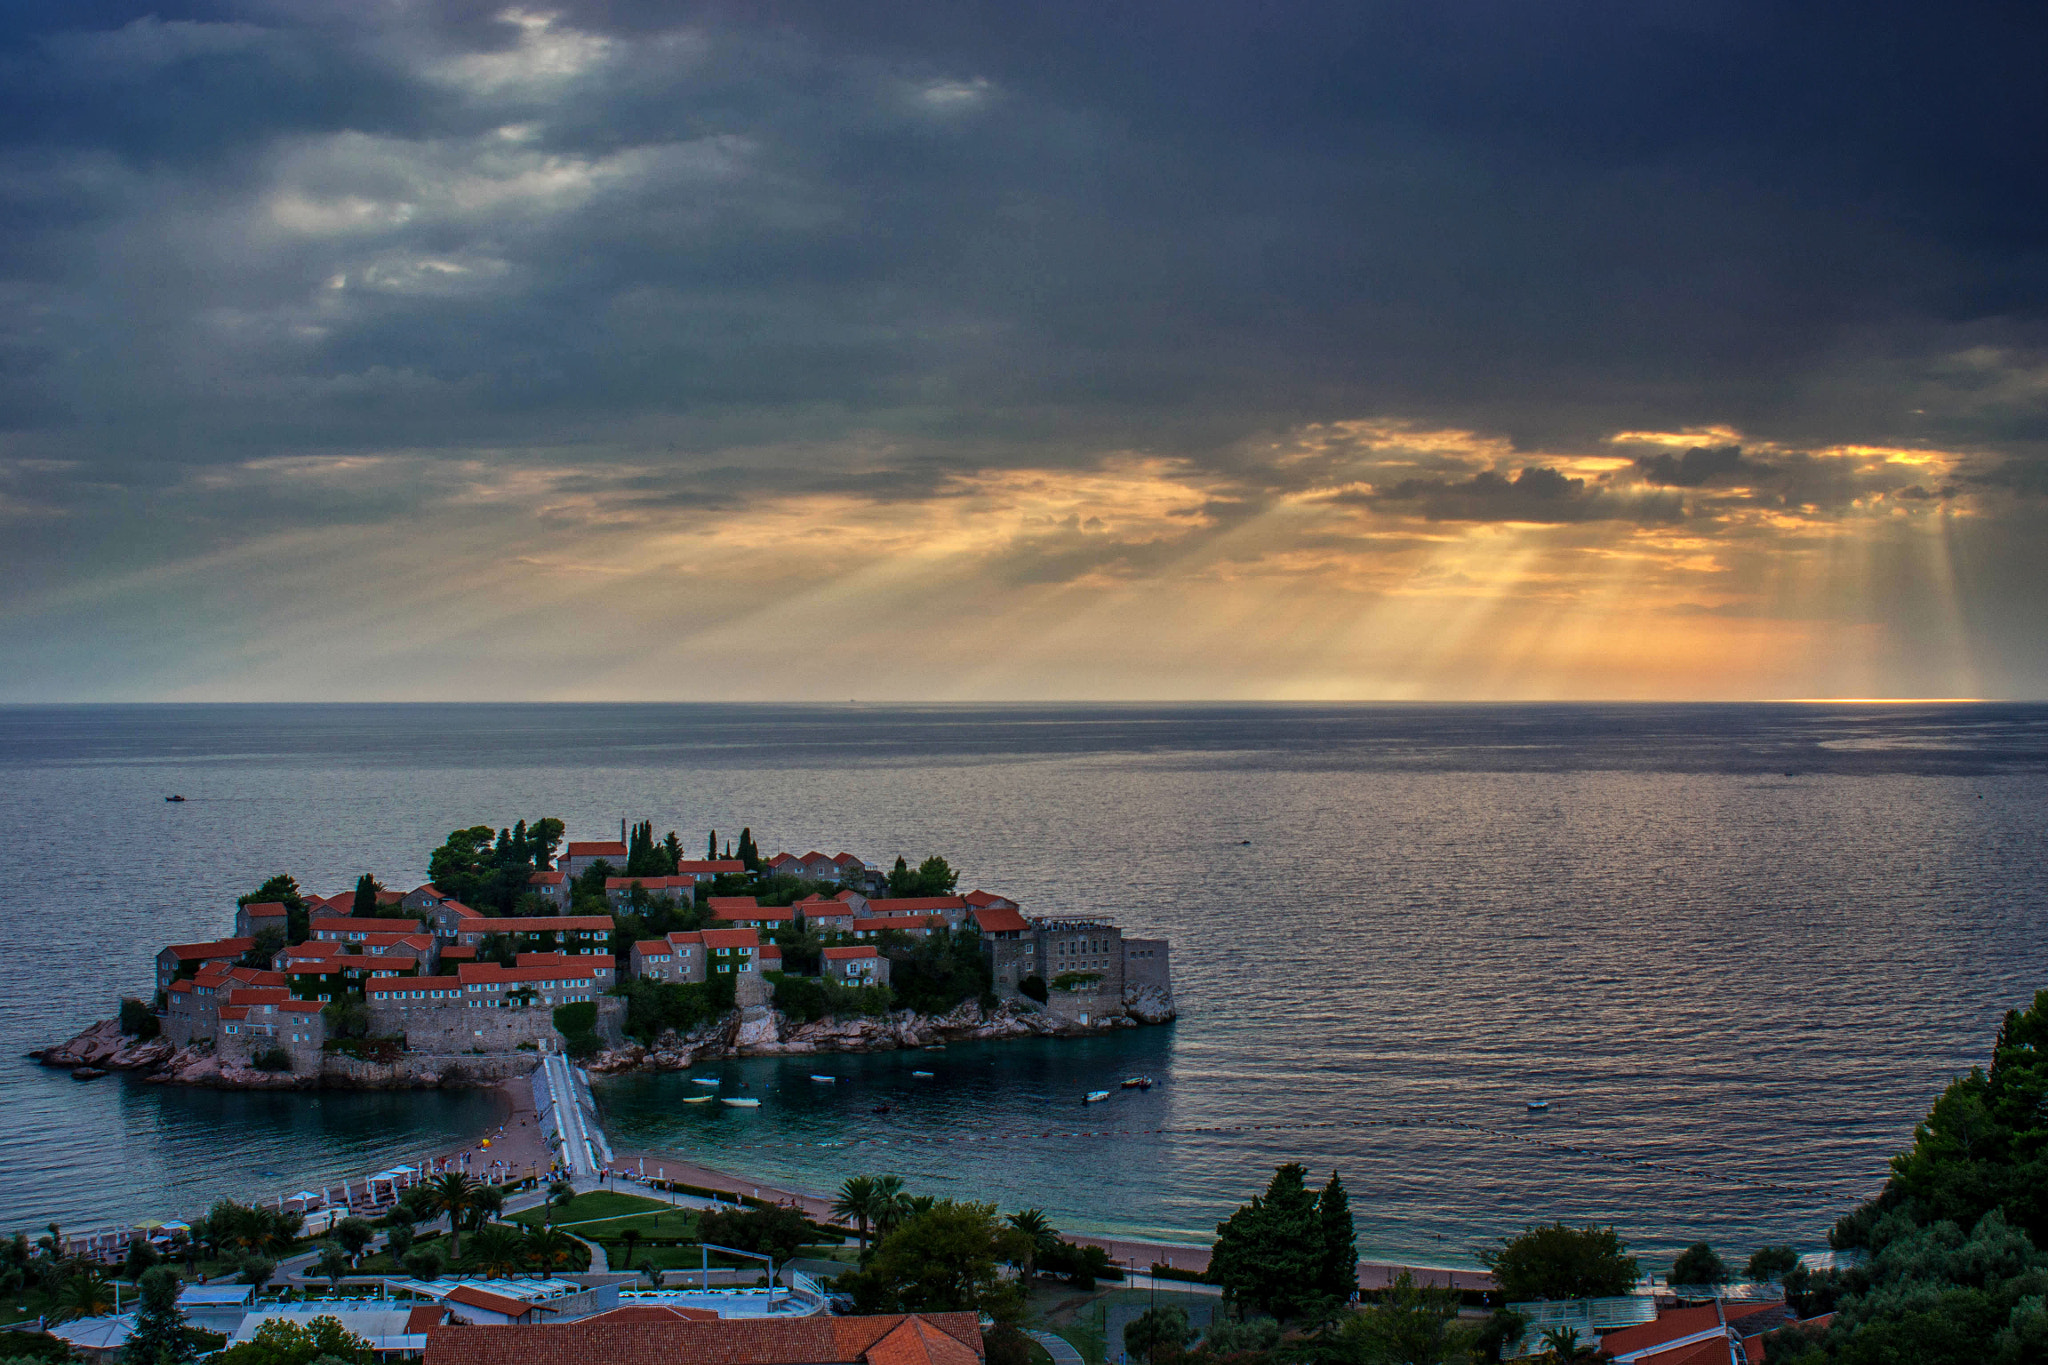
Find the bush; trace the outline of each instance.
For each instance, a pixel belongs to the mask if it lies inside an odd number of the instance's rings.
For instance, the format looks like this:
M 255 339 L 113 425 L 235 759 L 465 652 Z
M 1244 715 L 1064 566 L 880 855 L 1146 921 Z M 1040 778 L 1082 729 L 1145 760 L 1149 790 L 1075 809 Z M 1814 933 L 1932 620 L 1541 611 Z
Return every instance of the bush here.
M 1024 976 L 1018 983 L 1018 989 L 1021 994 L 1042 1004 L 1048 1000 L 1049 992 L 1045 979 L 1035 974 Z
M 699 1215 L 697 1235 L 701 1242 L 774 1256 L 778 1262 L 786 1260 L 817 1237 L 813 1225 L 797 1210 L 782 1206 L 771 1205 L 730 1212 L 708 1211 Z
M 119 1008 L 119 1027 L 122 1034 L 143 1041 L 157 1037 L 161 1031 L 161 1024 L 156 1014 L 145 1001 L 132 998 L 122 998 Z
M 408 1275 L 420 1280 L 431 1281 L 438 1279 L 447 1265 L 446 1256 L 437 1245 L 421 1245 L 406 1253 L 401 1260 Z
M 1708 1243 L 1700 1242 L 1691 1245 L 1675 1259 L 1668 1280 L 1671 1286 L 1717 1286 L 1727 1282 L 1729 1275 L 1726 1265 Z
M 642 1041 L 651 1043 L 663 1030 L 682 1033 L 720 1017 L 733 1007 L 735 987 L 733 976 L 722 975 L 702 983 L 669 983 L 642 979 L 629 982 L 617 992 L 627 999 L 626 1031 Z
M 891 985 L 898 1002 L 921 1014 L 944 1014 L 965 1001 L 977 999 L 992 987 L 992 974 L 976 933 L 964 929 L 929 933 L 909 954 L 901 956 L 891 949 Z
M 598 1005 L 590 1000 L 556 1007 L 553 1012 L 554 1025 L 564 1038 L 568 1055 L 579 1059 L 593 1055 L 604 1047 L 602 1040 L 594 1031 Z
M 795 1022 L 810 1022 L 827 1017 L 877 1017 L 887 1013 L 893 1001 L 893 993 L 888 986 L 856 987 L 832 981 L 770 972 L 774 988 L 773 1006 Z
M 1780 1281 L 1799 1263 L 1796 1251 L 1788 1246 L 1766 1246 L 1754 1252 L 1747 1263 L 1746 1274 L 1751 1281 Z
M 1502 1298 L 1508 1302 L 1612 1296 L 1626 1293 L 1640 1273 L 1636 1260 L 1626 1255 L 1626 1248 L 1612 1228 L 1576 1228 L 1560 1223 L 1536 1226 L 1480 1257 L 1495 1276 Z
M 292 1068 L 291 1056 L 282 1046 L 274 1046 L 251 1056 L 251 1065 L 254 1069 L 270 1072 L 289 1072 Z

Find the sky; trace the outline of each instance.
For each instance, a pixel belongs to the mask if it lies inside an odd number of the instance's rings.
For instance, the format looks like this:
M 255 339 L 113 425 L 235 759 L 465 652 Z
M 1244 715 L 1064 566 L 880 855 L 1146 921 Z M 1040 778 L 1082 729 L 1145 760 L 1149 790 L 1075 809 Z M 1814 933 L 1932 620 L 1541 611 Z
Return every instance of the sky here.
M 2018 4 L 1104 2 L 475 4 L 390 0 L 140 4 L 71 0 L 0 11 L 0 701 L 438 699 L 1712 699 L 2048 696 L 2048 15 Z

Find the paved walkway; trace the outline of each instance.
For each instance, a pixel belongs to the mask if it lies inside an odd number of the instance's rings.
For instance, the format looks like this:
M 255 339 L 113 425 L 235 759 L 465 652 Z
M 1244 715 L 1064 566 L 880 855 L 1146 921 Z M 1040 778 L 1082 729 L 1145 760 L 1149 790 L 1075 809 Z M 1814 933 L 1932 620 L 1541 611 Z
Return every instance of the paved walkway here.
M 1044 1331 L 1029 1331 L 1025 1334 L 1046 1349 L 1055 1365 L 1084 1365 L 1083 1357 L 1074 1346 L 1055 1334 Z

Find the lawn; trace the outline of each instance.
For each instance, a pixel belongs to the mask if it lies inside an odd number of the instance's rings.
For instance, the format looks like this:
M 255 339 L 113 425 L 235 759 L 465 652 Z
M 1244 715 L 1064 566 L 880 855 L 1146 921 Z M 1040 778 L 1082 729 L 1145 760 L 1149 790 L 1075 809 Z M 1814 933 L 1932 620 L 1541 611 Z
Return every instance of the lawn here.
M 615 1241 L 629 1229 L 635 1230 L 644 1238 L 656 1239 L 695 1238 L 698 1225 L 697 1211 L 688 1209 L 670 1209 L 665 1207 L 657 1211 L 643 1211 L 571 1224 L 558 1218 L 555 1225 L 587 1238 Z
M 579 1195 L 554 1209 L 553 1222 L 558 1226 L 582 1222 L 609 1219 L 636 1213 L 666 1210 L 672 1207 L 665 1201 L 607 1191 L 597 1191 Z M 537 1224 L 548 1220 L 545 1208 L 535 1208 L 513 1215 L 510 1221 L 526 1224 Z

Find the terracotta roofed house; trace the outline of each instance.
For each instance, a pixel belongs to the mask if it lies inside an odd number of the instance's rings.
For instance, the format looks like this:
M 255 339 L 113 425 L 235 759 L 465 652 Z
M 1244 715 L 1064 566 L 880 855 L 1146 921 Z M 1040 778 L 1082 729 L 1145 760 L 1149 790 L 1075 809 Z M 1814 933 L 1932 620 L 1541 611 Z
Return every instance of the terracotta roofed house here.
M 371 934 L 417 934 L 421 932 L 421 924 L 417 918 L 408 916 L 404 918 L 359 918 L 349 917 L 321 920 L 312 925 L 311 938 L 318 941 L 363 942 Z
M 572 879 L 580 875 L 596 862 L 604 861 L 617 870 L 624 870 L 629 853 L 628 846 L 623 842 L 611 841 L 569 842 L 559 863 L 559 868 Z
M 1715 1305 L 1660 1310 L 1657 1320 L 1607 1333 L 1600 1340 L 1601 1356 L 1624 1365 L 1725 1365 L 1731 1358 L 1731 1347 L 1743 1353 L 1733 1359 L 1762 1360 L 1762 1337 L 1797 1321 L 1782 1302 L 1745 1303 L 1730 1301 Z
M 614 922 L 610 914 L 573 916 L 483 917 L 463 921 L 456 933 L 457 943 L 473 946 L 480 945 L 486 937 L 500 935 L 511 938 L 515 950 L 564 951 L 573 954 L 608 953 Z
M 569 874 L 559 870 L 538 870 L 530 874 L 528 881 L 529 891 L 541 896 L 557 909 L 566 909 L 570 903 Z
M 652 1320 L 636 1308 L 573 1321 L 524 1327 L 446 1326 L 429 1333 L 424 1365 L 695 1365 L 981 1365 L 985 1354 L 976 1314 L 960 1313 L 693 1320 Z
M 964 898 L 956 895 L 901 898 L 877 898 L 868 901 L 867 917 L 872 918 L 937 914 L 944 916 L 949 926 L 961 923 L 967 917 L 968 905 Z
M 737 859 L 713 859 L 709 860 L 679 860 L 677 867 L 677 875 L 690 877 L 694 882 L 708 882 L 722 875 L 737 875 L 745 872 L 745 863 Z
M 255 946 L 253 937 L 238 937 L 206 942 L 168 945 L 157 956 L 157 984 L 159 989 L 166 989 L 181 976 L 190 976 L 209 963 L 233 964 L 238 958 Z
M 659 939 L 642 940 L 633 944 L 628 956 L 628 970 L 632 978 L 679 983 L 696 983 L 705 980 L 706 963 L 702 932 L 678 931 Z
M 889 980 L 889 959 L 882 957 L 873 945 L 836 945 L 823 948 L 821 955 L 823 976 L 843 984 L 857 986 L 886 985 Z
M 287 930 L 289 918 L 287 908 L 280 902 L 258 902 L 238 906 L 235 923 L 235 936 L 252 938 L 264 928 L 275 928 L 282 931 Z
M 761 945 L 757 930 L 750 928 L 701 930 L 707 962 L 707 975 L 754 973 L 757 969 L 757 957 Z

